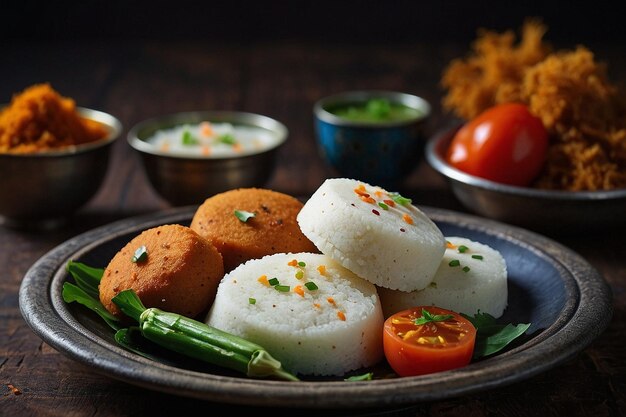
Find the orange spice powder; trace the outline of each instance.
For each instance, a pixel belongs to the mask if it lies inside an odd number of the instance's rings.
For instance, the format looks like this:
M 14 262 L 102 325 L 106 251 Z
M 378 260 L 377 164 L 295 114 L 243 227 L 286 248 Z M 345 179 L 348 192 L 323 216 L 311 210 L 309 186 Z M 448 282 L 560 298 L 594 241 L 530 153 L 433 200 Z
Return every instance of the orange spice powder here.
M 107 129 L 102 124 L 82 117 L 78 114 L 74 100 L 70 98 L 62 97 L 48 83 L 34 85 L 13 96 L 10 104 L 0 111 L 0 152 L 9 153 L 30 153 L 82 144 L 102 139 L 107 135 Z

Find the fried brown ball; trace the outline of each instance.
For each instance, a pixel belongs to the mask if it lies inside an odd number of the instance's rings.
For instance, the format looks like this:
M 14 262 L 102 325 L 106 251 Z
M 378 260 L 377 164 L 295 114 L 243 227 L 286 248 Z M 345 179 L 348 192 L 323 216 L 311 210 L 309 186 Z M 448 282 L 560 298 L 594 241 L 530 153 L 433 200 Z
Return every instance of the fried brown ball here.
M 192 318 L 207 310 L 214 300 L 218 285 L 224 274 L 224 270 L 222 257 L 213 244 L 188 227 L 175 224 L 170 224 L 149 229 L 134 238 L 112 258 L 105 270 L 99 287 L 100 299 L 107 310 L 117 317 L 125 316 L 112 301 L 113 297 L 123 290 L 133 289 L 147 308 L 156 307 L 163 310 L 184 315 Z M 145 256 L 140 254 L 145 246 Z
M 289 195 L 267 189 L 249 188 L 242 188 L 221 193 L 208 198 L 197 210 L 192 220 L 190 227 L 201 235 L 209 239 L 223 256 L 225 271 L 228 272 L 247 260 L 259 258 L 271 254 L 289 252 L 318 252 L 317 248 L 300 230 L 296 217 L 303 205 L 301 201 Z M 245 218 L 248 213 L 252 213 L 253 217 Z

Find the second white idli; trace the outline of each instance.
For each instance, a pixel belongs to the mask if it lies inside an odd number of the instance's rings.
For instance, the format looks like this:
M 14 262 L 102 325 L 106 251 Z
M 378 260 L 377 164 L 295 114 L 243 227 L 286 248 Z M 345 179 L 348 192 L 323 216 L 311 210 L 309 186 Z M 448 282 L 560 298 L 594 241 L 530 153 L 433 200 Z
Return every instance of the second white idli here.
M 445 238 L 434 222 L 408 200 L 385 189 L 352 179 L 334 178 L 325 181 L 304 205 L 297 217 L 302 232 L 314 243 L 318 249 L 361 277 L 378 286 L 406 291 L 411 291 L 425 288 L 432 280 L 445 250 Z
M 436 306 L 472 316 L 478 312 L 487 313 L 497 318 L 502 315 L 507 305 L 508 290 L 507 285 L 507 268 L 505 260 L 499 252 L 487 245 L 461 237 L 447 237 L 448 245 L 438 270 L 432 283 L 423 290 L 410 292 L 396 291 L 379 288 L 379 293 L 385 317 L 406 309 L 422 305 L 431 305 Z
M 343 375 L 350 371 L 376 364 L 383 358 L 382 339 L 383 313 L 375 286 L 357 276 L 325 255 L 309 253 L 271 255 L 248 261 L 224 276 L 219 286 L 215 300 L 207 317 L 207 324 L 257 343 L 267 349 L 269 353 L 280 361 L 284 368 L 295 374 L 312 375 Z

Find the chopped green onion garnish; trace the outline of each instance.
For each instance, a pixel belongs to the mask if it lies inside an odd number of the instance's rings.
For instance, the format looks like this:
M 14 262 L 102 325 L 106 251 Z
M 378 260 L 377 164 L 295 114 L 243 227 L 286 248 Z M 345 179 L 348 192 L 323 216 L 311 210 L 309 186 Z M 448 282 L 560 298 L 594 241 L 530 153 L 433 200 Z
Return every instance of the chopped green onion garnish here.
M 244 223 L 251 218 L 255 217 L 257 215 L 254 213 L 242 210 L 234 210 L 234 213 L 237 218 Z
M 256 299 L 254 298 L 249 298 L 249 304 L 256 304 Z
M 300 261 L 297 263 L 299 267 L 306 267 L 306 263 L 302 261 Z
M 470 256 L 474 259 L 483 260 L 483 256 L 481 255 L 475 255 L 477 254 Z
M 391 199 L 398 204 L 403 205 L 407 205 L 412 203 L 412 200 L 408 198 L 406 198 L 402 196 L 398 193 L 394 193 L 390 194 Z
M 236 142 L 236 141 L 235 137 L 231 134 L 227 133 L 219 136 L 218 139 L 219 142 L 230 145 L 234 145 Z
M 133 263 L 137 263 L 146 261 L 148 256 L 147 248 L 145 246 L 141 246 L 135 251 L 133 256 L 131 260 Z
M 302 270 L 298 270 L 295 275 L 296 278 L 298 279 L 302 279 L 304 275 L 304 272 Z
M 460 261 L 458 260 L 452 260 L 449 262 L 449 266 L 454 267 L 460 266 Z
M 470 271 L 470 267 L 466 266 L 465 266 L 462 268 L 463 272 L 468 272 Z
M 459 253 L 463 253 L 467 251 L 470 248 L 466 247 L 468 246 L 462 245 L 458 247 L 458 251 Z
M 378 202 L 378 206 L 382 208 L 383 210 L 387 210 L 389 209 L 388 205 L 382 202 Z
M 198 139 L 193 136 L 188 130 L 183 131 L 182 140 L 182 144 L 185 145 L 195 145 L 199 143 Z
M 279 285 L 279 281 L 278 279 L 274 277 L 275 278 L 271 278 L 268 282 L 271 286 L 274 286 Z
M 290 286 L 286 285 L 277 285 L 273 287 L 278 291 L 283 292 L 289 292 L 290 290 Z
M 304 284 L 307 289 L 311 291 L 318 290 L 318 287 L 314 282 L 310 281 Z

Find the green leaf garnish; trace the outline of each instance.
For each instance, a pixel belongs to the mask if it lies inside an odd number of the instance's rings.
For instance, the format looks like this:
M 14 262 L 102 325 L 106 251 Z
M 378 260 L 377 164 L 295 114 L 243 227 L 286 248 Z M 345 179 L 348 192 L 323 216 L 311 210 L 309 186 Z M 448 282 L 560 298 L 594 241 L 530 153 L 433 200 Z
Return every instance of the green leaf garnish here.
M 314 282 L 310 281 L 304 284 L 307 289 L 311 291 L 319 290 L 318 289 L 318 287 Z
M 148 256 L 147 248 L 143 245 L 137 249 L 136 250 L 131 260 L 134 263 L 138 263 L 146 261 Z
M 82 263 L 70 260 L 66 265 L 66 270 L 74 279 L 78 287 L 93 298 L 99 300 L 99 284 L 105 269 L 92 267 Z
M 81 288 L 69 282 L 65 282 L 63 285 L 62 294 L 63 300 L 67 303 L 76 302 L 88 308 L 99 315 L 110 327 L 117 331 L 121 327 L 118 319 L 106 310 L 99 300 L 91 296 Z
M 369 372 L 364 374 L 352 376 L 344 379 L 344 381 L 368 381 L 373 379 L 373 372 Z
M 237 218 L 242 222 L 247 222 L 250 218 L 254 218 L 256 215 L 255 213 L 242 210 L 234 210 L 234 213 Z
M 423 325 L 430 322 L 436 322 L 445 321 L 450 319 L 455 316 L 449 314 L 447 315 L 434 315 L 429 312 L 425 309 L 422 309 L 422 316 L 414 320 L 415 325 Z
M 183 133 L 182 138 L 182 144 L 188 146 L 197 145 L 200 141 L 195 137 L 187 130 L 186 129 Z
M 480 313 L 480 310 L 474 317 L 461 313 L 461 315 L 470 321 L 477 330 L 476 340 L 474 350 L 474 359 L 491 355 L 501 350 L 514 340 L 525 333 L 531 325 L 530 323 L 513 325 L 509 323 L 505 325 L 497 324 L 495 318 L 487 313 Z

